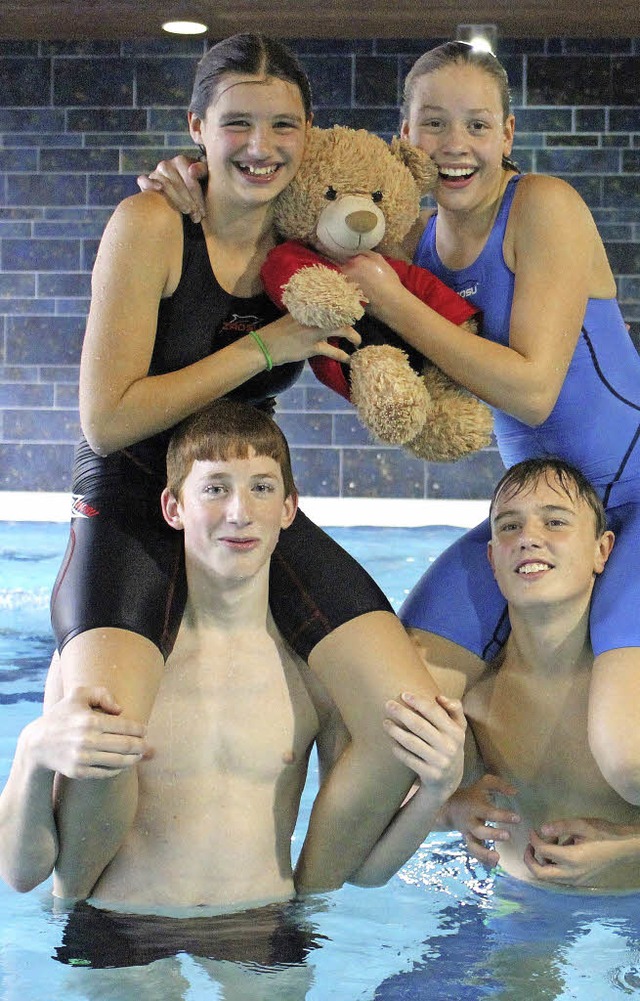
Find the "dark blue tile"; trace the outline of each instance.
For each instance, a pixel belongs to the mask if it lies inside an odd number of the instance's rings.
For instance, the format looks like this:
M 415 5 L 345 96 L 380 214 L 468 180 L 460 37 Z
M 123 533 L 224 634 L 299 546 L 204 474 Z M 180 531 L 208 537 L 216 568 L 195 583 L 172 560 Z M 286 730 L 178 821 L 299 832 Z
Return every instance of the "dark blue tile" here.
M 0 272 L 0 299 L 12 297 L 27 297 L 36 295 L 36 276 L 32 274 Z
M 575 120 L 577 131 L 596 132 L 601 132 L 605 130 L 606 120 L 606 111 L 602 108 L 575 108 Z
M 631 135 L 612 134 L 600 136 L 602 146 L 606 148 L 612 148 L 625 149 L 631 146 Z
M 564 55 L 560 57 L 552 56 L 531 56 L 528 60 L 527 91 L 529 104 L 580 105 L 594 105 L 609 104 L 611 100 L 611 62 L 609 56 L 594 56 L 586 57 Z
M 77 384 L 63 383 L 55 386 L 55 398 L 54 402 L 56 407 L 68 409 L 78 409 L 78 404 L 79 392 Z
M 0 43 L 0 56 L 10 56 L 14 57 L 21 56 L 27 56 L 38 57 L 39 42 L 35 41 L 3 40 Z
M 0 57 L 0 105 L 7 107 L 23 107 L 48 105 L 50 101 L 51 77 L 51 65 L 49 60 L 35 58 L 10 58 Z
M 332 497 L 339 495 L 340 487 L 340 455 L 336 449 L 324 448 L 300 448 L 292 447 L 291 453 L 294 476 L 299 493 L 306 496 Z
M 77 385 L 79 377 L 79 366 L 71 364 L 58 367 L 52 366 L 41 366 L 40 370 L 41 378 L 46 381 L 53 382 L 57 384 L 64 383 L 75 384 Z
M 372 53 L 374 44 L 373 40 L 342 38 L 336 39 L 316 38 L 307 38 L 299 39 L 286 39 L 287 47 L 299 56 L 329 53 L 339 53 L 347 55 L 354 53 Z
M 119 132 L 107 132 L 85 133 L 83 140 L 86 147 L 108 148 L 113 147 L 117 148 L 134 146 L 145 147 L 164 145 L 164 135 L 137 131 L 133 133 Z
M 393 57 L 369 56 L 357 56 L 355 63 L 355 105 L 360 106 L 390 106 L 397 108 L 400 100 L 399 77 L 399 67 L 397 58 Z
M 352 408 L 349 412 L 342 414 L 335 414 L 333 417 L 333 440 L 335 445 L 351 447 L 360 445 L 367 446 L 374 446 L 378 444 L 362 424 Z
M 79 273 L 57 273 L 53 272 L 38 275 L 38 294 L 45 296 L 62 296 L 66 297 L 75 296 L 85 297 L 90 295 L 91 287 L 90 275 Z
M 598 54 L 623 54 L 630 55 L 632 51 L 632 38 L 615 38 L 597 37 L 595 38 L 568 38 L 564 39 L 564 52 L 569 53 Z
M 0 381 L 5 382 L 25 382 L 29 383 L 38 381 L 40 369 L 36 366 L 0 366 Z M 42 374 L 43 381 L 48 381 L 47 377 Z
M 424 497 L 425 483 L 425 463 L 404 453 L 398 449 L 376 448 L 343 449 L 342 458 L 342 496 L 418 498 Z
M 620 168 L 620 153 L 616 150 L 588 149 L 572 149 L 537 150 L 536 155 L 536 164 L 539 172 L 555 174 L 579 173 L 596 174 L 618 172 Z
M 287 413 L 278 411 L 276 415 L 277 421 L 291 445 L 332 445 L 332 420 L 330 415 L 324 414 L 315 414 Z
M 618 284 L 618 294 L 621 299 L 630 300 L 640 302 L 640 273 L 630 276 L 620 278 Z
M 65 112 L 61 109 L 22 107 L 18 110 L 5 110 L 0 108 L 0 132 L 31 133 L 59 133 L 65 130 Z M 26 96 L 22 94 L 22 99 L 26 101 Z
M 50 300 L 38 298 L 27 298 L 23 299 L 14 297 L 0 302 L 0 312 L 6 315 L 53 315 L 56 308 L 56 304 L 54 300 Z
M 48 148 L 40 151 L 40 169 L 45 172 L 55 172 L 62 171 L 70 173 L 77 172 L 90 172 L 117 171 L 119 167 L 119 153 L 117 149 L 88 149 Z
M 333 106 L 352 105 L 352 87 L 353 61 L 351 56 L 324 56 L 320 57 L 306 56 L 301 60 L 310 79 L 313 97 L 314 108 L 318 109 L 322 107 Z
M 572 113 L 570 108 L 529 108 L 515 107 L 514 111 L 516 120 L 517 129 L 529 132 L 570 132 L 572 124 Z
M 19 407 L 36 407 L 41 408 L 50 407 L 54 404 L 53 393 L 53 386 L 39 383 L 26 384 L 10 383 L 0 383 L 0 407 L 4 408 Z
M 186 110 L 190 100 L 197 61 L 192 55 L 183 57 L 135 59 L 137 87 L 137 104 L 144 105 L 176 106 Z
M 65 299 L 58 299 L 55 304 L 56 314 L 66 316 L 77 315 L 85 317 L 88 315 L 90 304 L 90 297 L 83 299 L 79 298 Z
M 603 204 L 609 206 L 626 206 L 632 208 L 636 208 L 640 207 L 640 185 L 637 178 L 632 175 L 622 175 L 618 177 L 607 177 L 603 178 Z
M 3 270 L 14 271 L 43 271 L 78 270 L 80 262 L 80 246 L 78 240 L 10 239 L 4 239 L 0 249 L 2 266 Z
M 54 317 L 7 317 L 5 364 L 14 365 L 26 364 L 59 365 L 78 365 L 85 325 L 81 317 Z
M 160 38 L 154 38 L 124 41 L 122 45 L 122 54 L 128 56 L 191 56 L 196 60 L 202 56 L 209 46 L 206 39 L 202 36 L 185 36 L 173 35 Z
M 92 39 L 82 40 L 42 41 L 42 53 L 57 56 L 120 56 L 120 42 Z
M 545 146 L 551 148 L 562 147 L 599 148 L 600 138 L 597 134 L 587 133 L 581 133 L 579 134 L 554 134 L 545 136 Z
M 151 172 L 161 160 L 168 160 L 181 153 L 185 152 L 185 147 L 156 146 L 148 148 L 125 149 L 122 153 L 120 162 L 122 171 L 134 174 L 147 173 Z
M 626 242 L 606 242 L 605 247 L 610 264 L 614 274 L 636 275 L 640 273 L 640 242 L 636 243 Z
M 38 155 L 37 150 L 33 149 L 19 148 L 0 149 L 0 172 L 23 171 L 28 171 L 32 172 L 36 170 L 38 165 Z
M 427 496 L 431 498 L 474 499 L 484 499 L 490 497 L 494 487 L 505 470 L 497 450 L 489 449 L 479 452 L 453 463 L 429 463 L 427 474 Z
M 101 237 L 104 226 L 98 222 L 74 222 L 67 220 L 60 220 L 58 221 L 51 221 L 37 222 L 33 224 L 33 232 L 34 236 L 43 238 L 48 237 L 60 238 L 65 237 L 91 238 L 98 239 Z
M 640 148 L 639 150 L 629 151 L 624 151 L 622 157 L 622 168 L 625 173 L 633 173 L 640 174 Z
M 328 128 L 336 124 L 356 129 L 362 128 L 382 136 L 386 137 L 399 133 L 400 121 L 400 114 L 398 109 L 392 108 L 387 109 L 335 107 L 329 108 L 319 108 L 314 117 L 314 123 L 323 128 Z
M 82 241 L 81 252 L 81 259 L 80 266 L 82 271 L 87 272 L 92 272 L 100 241 L 96 239 L 86 239 Z
M 7 190 L 6 199 L 8 205 L 72 205 L 83 204 L 86 200 L 87 182 L 85 176 L 68 176 L 64 174 L 47 174 L 21 175 L 15 174 L 7 176 Z
M 413 64 L 417 58 L 425 52 L 444 42 L 446 39 L 438 37 L 426 37 L 421 39 L 409 38 L 382 38 L 376 40 L 376 52 L 403 55 L 408 56 L 409 66 Z
M 0 444 L 0 489 L 20 491 L 69 491 L 71 486 L 71 474 L 73 458 L 73 445 L 52 444 Z
M 0 220 L 0 237 L 4 238 L 27 239 L 32 235 L 32 223 L 28 222 L 19 222 L 7 220 Z
M 17 410 L 5 409 L 3 417 L 3 436 L 5 440 L 10 442 L 33 441 L 59 443 L 75 443 L 80 435 L 80 425 L 76 410 L 34 409 L 21 409 Z
M 147 113 L 145 109 L 100 108 L 74 109 L 70 108 L 67 113 L 67 128 L 73 132 L 144 132 L 147 128 Z
M 283 412 L 298 412 L 305 409 L 306 399 L 306 393 L 304 387 L 296 383 L 294 386 L 279 395 L 277 399 L 276 414 L 277 418 Z
M 149 117 L 148 127 L 151 132 L 185 132 L 185 143 L 193 143 L 187 130 L 187 119 L 185 107 L 180 109 L 150 108 L 148 113 Z
M 317 381 L 314 376 L 313 381 L 308 387 L 306 396 L 308 409 L 313 411 L 317 410 L 334 412 L 339 411 L 352 411 L 352 405 L 342 396 L 324 386 Z
M 90 59 L 78 58 L 69 59 L 59 58 L 54 61 L 53 84 L 53 104 L 61 106 L 92 106 L 119 107 L 133 104 L 134 75 L 135 63 L 130 59 L 94 57 Z
M 636 131 L 640 130 L 640 108 L 635 107 L 617 108 L 612 108 L 609 112 L 609 131 L 612 132 Z
M 609 103 L 622 106 L 637 104 L 640 91 L 640 61 L 637 56 L 613 58 L 611 62 L 611 95 Z
M 88 187 L 88 204 L 93 205 L 104 205 L 115 206 L 124 198 L 139 191 L 134 175 L 109 174 L 103 175 L 90 175 Z

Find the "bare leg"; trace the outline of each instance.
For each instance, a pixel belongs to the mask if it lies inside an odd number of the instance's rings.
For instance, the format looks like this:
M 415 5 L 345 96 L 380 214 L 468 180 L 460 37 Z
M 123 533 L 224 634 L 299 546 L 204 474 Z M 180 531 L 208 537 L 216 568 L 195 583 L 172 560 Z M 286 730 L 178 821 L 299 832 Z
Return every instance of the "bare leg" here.
M 361 865 L 397 810 L 413 780 L 413 773 L 393 756 L 391 742 L 384 733 L 382 724 L 386 701 L 404 692 L 435 696 L 437 689 L 399 620 L 390 612 L 371 612 L 340 626 L 316 645 L 309 659 L 310 666 L 318 675 L 338 707 L 351 736 L 351 742 L 343 752 L 319 792 L 313 807 L 309 827 L 296 872 L 296 886 L 300 892 L 310 892 L 338 887 Z
M 640 806 L 640 648 L 629 647 L 607 651 L 594 659 L 590 689 L 588 731 L 591 751 L 605 779 L 618 794 L 630 803 Z
M 407 632 L 414 643 L 421 659 L 440 690 L 449 697 L 461 699 L 471 686 L 477 682 L 487 668 L 486 662 L 460 645 L 438 635 L 415 628 L 408 628 Z
M 57 817 L 60 845 L 53 891 L 61 897 L 84 897 L 89 894 L 99 876 L 120 846 L 135 816 L 138 792 L 137 770 L 132 768 L 108 779 L 58 780 L 56 798 Z M 124 716 L 143 723 L 148 721 L 162 676 L 163 658 L 157 647 L 141 635 L 124 630 L 109 628 L 84 632 L 67 643 L 59 656 L 65 695 L 76 686 L 106 686 L 122 708 Z

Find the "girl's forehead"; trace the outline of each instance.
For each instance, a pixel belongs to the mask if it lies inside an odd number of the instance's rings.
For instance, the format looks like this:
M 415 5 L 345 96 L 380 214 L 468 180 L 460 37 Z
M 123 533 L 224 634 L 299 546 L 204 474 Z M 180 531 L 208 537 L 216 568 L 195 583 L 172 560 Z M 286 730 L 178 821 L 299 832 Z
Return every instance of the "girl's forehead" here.
M 250 106 L 260 106 L 267 103 L 303 111 L 303 100 L 299 89 L 295 83 L 265 74 L 243 74 L 230 72 L 223 75 L 218 82 L 210 104 L 212 108 L 235 105 Z
M 493 110 L 502 110 L 501 98 L 497 82 L 490 74 L 480 67 L 459 63 L 451 63 L 418 78 L 415 83 L 411 103 L 412 107 L 434 106 L 445 107 L 450 103 L 462 103 L 471 108 L 487 108 Z

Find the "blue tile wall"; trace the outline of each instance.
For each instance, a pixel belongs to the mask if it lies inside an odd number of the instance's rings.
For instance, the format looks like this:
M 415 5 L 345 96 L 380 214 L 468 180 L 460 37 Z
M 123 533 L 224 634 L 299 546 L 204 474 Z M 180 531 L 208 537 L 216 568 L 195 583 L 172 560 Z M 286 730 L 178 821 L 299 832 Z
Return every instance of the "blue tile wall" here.
M 184 124 L 194 65 L 207 46 L 202 40 L 176 38 L 143 42 L 0 42 L 0 490 L 64 490 L 69 488 L 73 448 L 78 431 L 78 364 L 90 290 L 90 272 L 104 225 L 117 201 L 136 190 L 135 175 L 191 144 Z M 555 172 L 569 179 L 587 200 L 602 233 L 617 280 L 622 307 L 636 344 L 640 333 L 640 39 L 556 39 L 502 39 L 498 48 L 510 77 L 517 124 L 516 157 L 524 170 Z M 495 447 L 455 464 L 426 464 L 374 442 L 360 425 L 346 402 L 322 386 L 307 369 L 298 383 L 280 398 L 278 417 L 290 440 L 300 491 L 320 496 L 448 497 L 486 497 L 502 469 Z M 311 75 L 318 125 L 343 124 L 370 129 L 388 138 L 398 129 L 402 78 L 416 57 L 442 38 L 397 40 L 296 39 L 290 42 Z

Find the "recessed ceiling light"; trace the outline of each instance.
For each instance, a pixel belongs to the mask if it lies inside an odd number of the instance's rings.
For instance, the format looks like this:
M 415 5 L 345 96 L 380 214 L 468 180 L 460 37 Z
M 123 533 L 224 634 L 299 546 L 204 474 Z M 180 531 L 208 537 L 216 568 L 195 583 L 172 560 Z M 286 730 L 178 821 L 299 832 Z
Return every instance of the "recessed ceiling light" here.
M 207 25 L 198 22 L 188 21 L 169 21 L 162 25 L 163 30 L 172 33 L 188 35 L 193 34 L 201 34 L 207 31 Z

